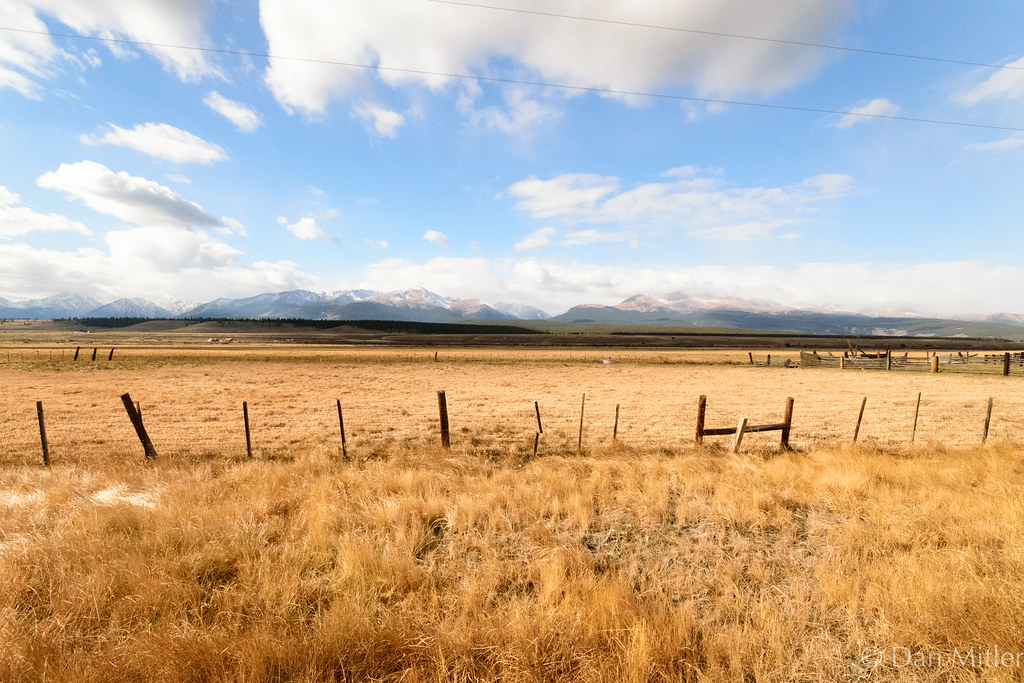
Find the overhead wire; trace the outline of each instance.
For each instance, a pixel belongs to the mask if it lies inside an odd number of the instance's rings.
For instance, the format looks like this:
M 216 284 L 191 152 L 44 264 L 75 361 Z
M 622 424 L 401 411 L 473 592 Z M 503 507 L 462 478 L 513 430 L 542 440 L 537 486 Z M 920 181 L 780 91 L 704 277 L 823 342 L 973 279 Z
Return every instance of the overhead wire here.
M 624 97 L 636 97 L 755 108 L 892 120 L 939 125 L 1017 132 L 1024 132 L 1024 128 L 986 124 L 844 110 L 692 96 L 676 94 L 565 84 L 514 78 L 443 72 L 438 71 L 306 57 L 302 57 L 208 47 L 171 44 L 120 38 L 56 32 L 0 26 L 0 31 L 4 31 L 136 46 L 187 50 L 208 53 L 302 62 L 338 66 L 372 71 L 409 74 L 475 81 L 566 90 Z

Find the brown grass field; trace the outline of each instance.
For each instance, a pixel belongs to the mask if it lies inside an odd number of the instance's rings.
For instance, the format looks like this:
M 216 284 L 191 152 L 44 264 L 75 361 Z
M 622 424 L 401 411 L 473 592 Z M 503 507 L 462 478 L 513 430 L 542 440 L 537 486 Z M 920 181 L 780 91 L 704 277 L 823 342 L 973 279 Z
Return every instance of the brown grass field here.
M 72 364 L 64 347 L 0 348 L 0 681 L 576 681 L 900 681 L 1022 680 L 1024 675 L 1024 381 L 1017 377 L 750 367 L 745 351 L 614 351 L 618 364 L 602 366 L 603 350 L 441 349 L 375 349 L 276 345 L 211 348 L 135 348 Z M 708 396 L 707 427 L 780 421 L 786 396 L 796 399 L 790 453 L 778 450 L 778 432 L 746 435 L 741 454 L 729 453 L 730 436 L 693 445 L 697 396 Z M 147 463 L 118 396 L 128 391 L 137 402 L 160 458 Z M 439 448 L 436 392 L 447 391 L 453 449 Z M 52 468 L 41 467 L 36 401 L 43 401 Z M 255 459 L 246 459 L 241 401 L 249 405 Z M 342 458 L 335 400 L 344 407 L 348 457 Z M 863 396 L 869 399 L 857 446 L 850 443 Z M 995 405 L 987 444 L 980 444 L 988 397 Z M 540 406 L 544 432 L 534 458 L 535 400 Z M 586 393 L 582 452 L 577 449 L 581 396 Z M 923 395 L 915 443 L 911 434 L 917 392 Z M 620 406 L 618 440 L 611 441 L 616 404 Z

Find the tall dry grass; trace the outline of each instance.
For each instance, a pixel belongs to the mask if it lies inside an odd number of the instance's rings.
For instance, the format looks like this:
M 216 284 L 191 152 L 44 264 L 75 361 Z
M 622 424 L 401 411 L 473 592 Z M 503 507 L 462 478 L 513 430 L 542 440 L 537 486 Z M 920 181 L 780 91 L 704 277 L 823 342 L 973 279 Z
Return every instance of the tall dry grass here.
M 977 444 L 982 415 L 966 414 L 998 389 L 997 407 L 1024 401 L 1013 379 L 923 376 L 907 387 L 905 375 L 662 365 L 583 366 L 579 363 L 352 363 L 268 360 L 71 371 L 38 368 L 5 372 L 0 508 L 0 681 L 632 680 L 735 681 L 931 680 L 1020 679 L 1021 669 L 958 665 L 953 654 L 969 648 L 1024 652 L 1024 504 L 1024 452 L 1014 440 L 1017 413 L 996 414 L 994 442 L 984 447 L 942 444 L 942 434 Z M 797 397 L 793 453 L 777 453 L 774 435 L 751 435 L 741 456 L 717 447 L 692 448 L 691 411 L 697 393 L 709 394 L 709 426 L 777 417 L 784 395 Z M 161 458 L 146 464 L 116 397 L 127 389 L 138 399 Z M 895 666 L 861 658 L 871 648 L 938 654 L 944 663 L 929 667 Z M 909 447 L 904 416 L 917 389 L 933 398 L 916 447 Z M 447 388 L 454 432 L 452 452 L 436 447 L 436 388 Z M 46 402 L 54 468 L 39 468 L 33 400 Z M 863 392 L 882 408 L 862 427 L 863 446 L 846 446 Z M 250 400 L 259 460 L 245 461 L 239 403 Z M 345 400 L 351 460 L 341 460 L 333 412 L 335 395 Z M 581 391 L 587 391 L 586 452 L 574 452 Z M 546 417 L 540 457 L 532 458 L 535 397 Z M 610 443 L 611 413 L 622 402 L 621 441 Z

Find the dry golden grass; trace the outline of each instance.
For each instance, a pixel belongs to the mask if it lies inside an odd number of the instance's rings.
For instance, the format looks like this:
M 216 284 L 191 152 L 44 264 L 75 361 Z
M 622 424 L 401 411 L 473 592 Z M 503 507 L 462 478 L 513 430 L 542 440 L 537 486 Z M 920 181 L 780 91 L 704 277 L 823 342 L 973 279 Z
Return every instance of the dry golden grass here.
M 95 681 L 130 680 L 190 681 L 355 680 L 650 681 L 1019 680 L 1024 668 L 963 665 L 955 652 L 1024 652 L 1024 451 L 1018 446 L 1024 391 L 1014 378 L 797 370 L 658 362 L 658 352 L 613 366 L 549 355 L 427 362 L 426 353 L 307 349 L 209 362 L 201 353 L 172 362 L 160 354 L 113 366 L 5 367 L 0 456 L 0 680 Z M 749 435 L 743 455 L 691 444 L 697 396 L 709 395 L 708 426 L 778 420 L 786 395 L 796 398 L 792 453 L 777 452 L 777 434 Z M 117 397 L 126 390 L 138 401 L 161 458 L 147 464 Z M 448 391 L 454 449 L 437 447 L 436 388 Z M 34 400 L 44 400 L 54 467 L 40 468 Z M 258 460 L 246 461 L 240 401 L 249 401 Z M 931 667 L 893 666 L 893 647 L 932 655 Z M 334 399 L 345 405 L 350 459 L 341 459 Z M 990 444 L 979 446 L 985 399 L 997 397 Z M 545 429 L 540 457 L 533 459 L 534 399 L 540 402 Z M 848 446 L 862 395 L 870 396 L 859 447 Z M 575 453 L 579 397 L 587 392 L 584 454 Z M 917 446 L 907 443 L 917 390 L 924 394 Z M 875 669 L 861 661 L 866 647 L 880 647 L 886 659 Z M 615 403 L 621 404 L 620 441 L 610 442 Z

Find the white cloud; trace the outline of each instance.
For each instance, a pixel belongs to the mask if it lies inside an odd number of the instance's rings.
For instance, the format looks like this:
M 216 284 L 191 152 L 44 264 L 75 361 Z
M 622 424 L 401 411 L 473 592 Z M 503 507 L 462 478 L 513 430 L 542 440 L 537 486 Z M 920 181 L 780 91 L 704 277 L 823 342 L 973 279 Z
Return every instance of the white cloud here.
M 529 135 L 542 125 L 558 119 L 562 112 L 557 108 L 529 97 L 527 88 L 522 86 L 508 86 L 503 89 L 504 107 L 493 106 L 481 108 L 476 107 L 475 100 L 483 90 L 474 81 L 465 85 L 464 93 L 458 98 L 457 107 L 460 112 L 467 117 L 472 124 L 512 135 Z
M 227 154 L 219 145 L 209 142 L 190 133 L 165 123 L 150 123 L 140 124 L 129 130 L 109 123 L 105 134 L 80 135 L 81 142 L 90 146 L 111 145 L 126 147 L 153 157 L 176 163 L 191 163 L 206 164 L 227 159 Z
M 184 198 L 167 187 L 150 180 L 120 172 L 116 173 L 101 164 L 91 161 L 84 161 L 72 164 L 61 164 L 57 170 L 48 172 L 38 178 L 37 183 L 40 187 L 63 192 L 70 198 L 79 200 L 95 211 L 141 226 L 173 226 L 183 228 L 230 228 L 222 219 L 218 219 L 205 212 L 201 206 Z
M 40 86 L 34 81 L 17 72 L 0 65 L 0 90 L 5 89 L 13 89 L 23 96 L 29 99 L 41 99 Z
M 421 239 L 432 242 L 443 247 L 450 247 L 450 241 L 448 237 L 442 233 L 434 230 L 427 230 L 421 238 Z
M 388 240 L 375 240 L 364 236 L 363 240 L 366 244 L 372 247 L 378 247 L 388 251 L 389 245 Z
M 319 226 L 314 216 L 307 216 L 300 219 L 295 224 L 289 224 L 286 218 L 282 216 L 277 218 L 277 222 L 283 226 L 297 238 L 304 241 L 309 240 L 338 241 L 338 238 L 323 231 Z
M 191 184 L 191 179 L 183 174 L 173 173 L 168 173 L 164 176 L 169 180 L 176 182 L 186 184 Z
M 631 239 L 630 235 L 619 232 L 604 232 L 592 229 L 571 232 L 566 238 L 559 243 L 563 246 L 579 246 L 600 243 L 607 243 L 624 242 Z
M 381 137 L 392 138 L 396 137 L 398 130 L 405 122 L 405 117 L 398 113 L 377 105 L 364 104 L 354 108 L 354 114 L 365 122 L 369 126 Z
M 532 232 L 519 242 L 514 245 L 515 250 L 525 250 L 541 248 L 550 244 L 552 238 L 556 232 L 555 228 L 551 227 L 545 227 Z
M 325 3 L 315 0 L 262 0 L 259 18 L 272 54 L 396 67 L 437 73 L 527 76 L 548 82 L 627 90 L 653 90 L 670 87 L 689 88 L 701 95 L 730 96 L 745 94 L 768 96 L 806 82 L 816 74 L 826 59 L 822 51 L 762 41 L 726 40 L 717 37 L 688 35 L 684 40 L 677 33 L 591 22 L 569 22 L 497 11 L 439 5 L 418 0 L 386 0 Z M 812 0 L 783 0 L 773 3 L 750 3 L 743 0 L 697 0 L 693 2 L 652 2 L 630 5 L 627 17 L 618 0 L 591 0 L 586 3 L 586 15 L 669 26 L 698 26 L 714 31 L 759 35 L 766 32 L 808 42 L 825 42 L 855 7 L 851 0 L 822 3 Z M 376 72 L 290 60 L 271 60 L 264 80 L 285 110 L 312 115 L 322 114 L 331 100 L 349 97 L 373 78 L 393 87 L 413 86 L 441 90 L 452 80 L 442 75 L 381 70 Z
M 656 264 L 642 267 L 556 261 L 551 259 L 467 258 L 438 257 L 422 261 L 392 258 L 365 265 L 342 289 L 355 286 L 381 290 L 422 286 L 447 296 L 535 305 L 555 314 L 582 303 L 615 304 L 630 296 L 642 292 L 659 295 L 680 291 L 699 299 L 716 300 L 732 297 L 798 307 L 874 313 L 910 311 L 931 315 L 957 313 L 1018 312 L 1021 306 L 1017 292 L 1024 288 L 1024 268 L 979 262 L 958 262 L 903 264 L 879 263 L 807 263 L 789 267 L 767 266 L 735 267 Z M 978 298 L 978 290 L 989 293 Z
M 202 101 L 211 109 L 229 120 L 242 132 L 251 133 L 260 127 L 263 123 L 259 114 L 247 106 L 239 102 L 226 98 L 216 91 L 211 91 Z
M 1006 68 L 998 70 L 984 81 L 970 89 L 955 96 L 954 100 L 965 106 L 974 106 L 984 101 L 997 100 L 1015 100 L 1024 98 L 1024 57 L 1004 65 L 1011 68 Z
M 21 196 L 0 185 L 0 239 L 4 239 L 36 232 L 47 232 L 66 231 L 77 232 L 84 235 L 91 235 L 92 231 L 81 223 L 56 214 L 44 214 L 38 213 L 28 207 L 21 206 Z
M 871 117 L 886 116 L 894 116 L 900 114 L 900 108 L 889 100 L 884 98 L 876 98 L 865 104 L 854 107 L 850 109 L 850 113 L 842 116 L 836 124 L 837 128 L 844 129 L 848 128 L 858 123 L 867 122 Z
M 711 176 L 702 176 L 692 167 L 681 167 L 664 173 L 665 181 L 645 184 L 621 192 L 618 178 L 586 174 L 566 174 L 546 181 L 532 177 L 509 186 L 508 194 L 519 199 L 516 208 L 528 212 L 536 219 L 558 218 L 566 225 L 613 223 L 632 230 L 679 231 L 693 238 L 730 241 L 766 238 L 777 228 L 794 222 L 801 216 L 816 209 L 819 203 L 844 197 L 852 188 L 852 177 L 841 174 L 821 174 L 787 187 L 728 188 L 721 179 Z M 583 232 L 589 237 L 622 233 Z
M 194 50 L 175 49 L 166 45 L 193 45 L 205 47 L 211 45 L 203 27 L 211 3 L 207 0 L 179 0 L 173 3 L 160 0 L 134 0 L 130 2 L 69 2 L 65 0 L 26 0 L 16 5 L 55 18 L 75 32 L 103 38 L 123 38 L 150 43 L 139 48 L 155 56 L 166 69 L 174 72 L 181 80 L 189 82 L 208 76 L 220 76 L 219 68 L 209 62 L 205 53 Z M 113 45 L 109 44 L 116 57 L 124 54 Z
M 1011 151 L 1024 147 L 1024 133 L 1018 132 L 1000 140 L 984 143 L 978 143 L 966 145 L 965 149 L 977 151 Z

